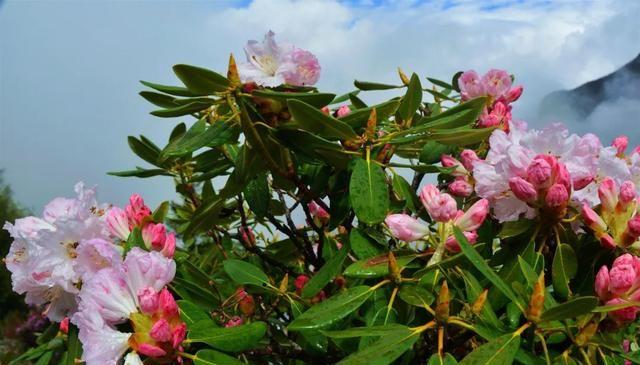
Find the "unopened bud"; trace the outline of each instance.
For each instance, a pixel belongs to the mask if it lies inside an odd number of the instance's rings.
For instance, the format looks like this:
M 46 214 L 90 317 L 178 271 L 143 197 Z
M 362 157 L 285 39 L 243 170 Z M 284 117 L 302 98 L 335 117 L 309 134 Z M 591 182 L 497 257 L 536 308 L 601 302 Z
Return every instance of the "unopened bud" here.
M 409 85 L 410 81 L 406 74 L 398 67 L 398 73 L 401 80 L 404 85 L 407 86 Z
M 447 322 L 449 317 L 449 313 L 450 295 L 447 282 L 443 280 L 443 282 L 439 292 L 437 304 L 435 311 L 436 313 L 435 315 L 437 320 L 441 322 Z
M 530 321 L 534 322 L 538 322 L 542 313 L 544 306 L 545 291 L 545 287 L 544 272 L 542 272 L 538 278 L 537 282 L 534 285 L 533 291 L 530 299 L 529 306 L 527 312 L 527 317 Z
M 580 346 L 581 347 L 587 345 L 590 339 L 594 336 L 596 332 L 598 327 L 598 323 L 592 322 L 586 326 L 582 328 L 576 337 L 575 340 L 576 345 Z
M 478 297 L 474 302 L 472 305 L 471 310 L 475 315 L 479 315 L 484 307 L 488 294 L 488 289 L 485 289 Z
M 279 287 L 279 291 L 283 294 L 287 292 L 288 287 L 289 277 L 288 273 L 287 273 L 282 280 Z
M 388 255 L 388 268 L 390 276 L 394 281 L 398 282 L 401 280 L 401 276 L 400 269 L 396 260 L 395 256 L 392 251 L 389 251 L 387 257 Z

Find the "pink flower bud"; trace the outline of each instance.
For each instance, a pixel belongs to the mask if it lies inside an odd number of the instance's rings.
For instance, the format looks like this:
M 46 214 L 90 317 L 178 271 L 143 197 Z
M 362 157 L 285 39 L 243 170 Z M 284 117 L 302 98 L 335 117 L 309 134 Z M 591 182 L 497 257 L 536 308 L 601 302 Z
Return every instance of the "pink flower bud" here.
M 321 108 L 321 110 L 324 114 L 329 115 L 331 113 L 329 107 L 327 106 L 323 106 L 325 107 Z
M 621 184 L 620 188 L 619 197 L 619 202 L 624 210 L 628 205 L 636 200 L 637 194 L 635 186 L 633 182 L 629 181 L 626 181 Z
M 460 160 L 465 168 L 469 171 L 473 171 L 473 165 L 475 162 L 480 160 L 475 151 L 468 149 L 464 149 L 460 154 Z
M 350 106 L 344 105 L 337 110 L 336 114 L 338 118 L 341 118 L 346 116 L 350 114 L 351 112 Z
M 617 185 L 615 181 L 609 177 L 604 178 L 598 188 L 598 195 L 600 199 L 602 206 L 603 210 L 613 212 L 618 202 L 618 190 Z
M 464 179 L 459 178 L 452 182 L 448 187 L 449 192 L 453 195 L 459 197 L 467 197 L 471 195 L 473 191 L 473 186 Z
M 517 86 L 512 88 L 506 93 L 504 97 L 506 102 L 509 103 L 515 102 L 519 99 L 523 92 L 523 86 L 519 85 Z
M 128 239 L 130 232 L 128 219 L 127 215 L 125 211 L 117 207 L 113 207 L 106 213 L 106 221 L 109 231 L 113 236 L 118 238 L 123 241 L 125 241 Z
M 59 327 L 60 332 L 65 333 L 63 334 L 68 334 L 69 326 L 69 321 L 70 321 L 69 317 L 66 317 L 60 322 Z
M 592 209 L 591 209 L 586 202 L 582 207 L 581 214 L 583 218 L 584 223 L 595 232 L 603 232 L 607 230 L 607 226 L 600 216 Z
M 385 220 L 385 222 L 391 231 L 393 236 L 398 239 L 409 242 L 415 241 L 423 237 L 429 233 L 429 229 L 428 225 L 421 223 L 416 219 L 406 214 L 391 214 Z
M 613 265 L 609 273 L 610 281 L 610 291 L 615 295 L 621 295 L 627 292 L 633 285 L 636 281 L 638 275 L 632 266 L 633 265 L 624 264 L 622 265 Z
M 138 299 L 140 306 L 140 308 L 144 313 L 149 314 L 154 313 L 158 308 L 158 294 L 153 287 L 147 287 L 142 289 L 138 293 Z
M 172 336 L 170 325 L 166 319 L 162 318 L 155 323 L 152 327 L 149 333 L 151 337 L 156 341 L 161 342 L 167 342 L 171 340 Z
M 511 190 L 517 198 L 525 202 L 531 203 L 537 199 L 537 192 L 535 188 L 532 184 L 525 180 L 519 177 L 512 177 L 509 181 L 509 186 Z
M 161 357 L 165 355 L 166 355 L 166 351 L 161 348 L 154 345 L 149 344 L 145 343 L 141 343 L 138 347 L 137 351 L 142 354 L 151 357 Z
M 527 168 L 527 180 L 535 186 L 537 187 L 541 187 L 546 185 L 552 175 L 553 167 L 547 159 L 536 156 Z
M 453 157 L 452 156 L 443 154 L 441 158 L 442 167 L 453 168 L 451 175 L 458 177 L 465 176 L 469 173 L 464 167 L 462 163 Z
M 489 212 L 489 201 L 486 199 L 481 199 L 472 205 L 463 215 L 456 217 L 454 224 L 463 231 L 475 231 L 481 226 Z
M 629 246 L 635 242 L 640 236 L 640 216 L 638 214 L 627 222 L 627 226 L 622 236 L 620 244 L 625 247 Z
M 457 202 L 448 194 L 442 193 L 433 185 L 429 184 L 429 185 L 424 186 L 420 193 L 420 198 L 427 211 L 435 221 L 442 222 L 448 222 L 456 216 L 457 210 Z
M 607 249 L 614 250 L 617 246 L 617 245 L 615 241 L 610 235 L 605 233 L 606 234 L 601 234 L 600 238 L 599 238 L 601 246 Z
M 184 340 L 186 336 L 186 330 L 187 328 L 185 323 L 180 323 L 179 325 L 175 327 L 172 333 L 172 345 L 174 348 L 178 348 L 178 347 Z
M 558 184 L 553 184 L 549 189 L 545 197 L 545 204 L 549 207 L 554 208 L 564 206 L 568 202 L 569 196 L 568 192 L 564 185 Z
M 158 294 L 158 306 L 165 316 L 170 318 L 173 317 L 177 317 L 179 313 L 177 304 L 171 293 L 165 288 Z
M 329 222 L 330 218 L 330 214 L 323 208 L 314 201 L 311 201 L 308 205 L 309 211 L 314 220 L 321 225 L 325 225 Z
M 175 235 L 172 231 L 171 233 L 167 234 L 163 249 L 162 248 L 161 252 L 165 257 L 171 258 L 174 256 L 176 245 L 176 239 Z
M 624 153 L 628 146 L 629 141 L 627 136 L 625 135 L 620 135 L 613 140 L 612 145 L 616 149 L 618 154 L 620 155 L 624 154 Z
M 300 275 L 295 279 L 294 286 L 295 286 L 297 291 L 302 291 L 302 290 L 307 283 L 308 283 L 310 279 L 308 276 L 304 275 Z
M 456 253 L 460 252 L 461 249 L 459 243 L 456 239 L 455 236 L 451 235 L 446 239 L 445 243 L 445 247 L 449 252 Z M 473 232 L 463 232 L 464 235 L 467 240 L 470 244 L 475 244 L 477 240 L 478 236 L 476 232 L 472 231 Z
M 557 162 L 554 170 L 552 174 L 555 179 L 555 184 L 559 184 L 565 187 L 568 193 L 571 189 L 571 178 L 568 170 L 566 167 L 566 165 L 560 162 Z
M 242 318 L 238 316 L 235 316 L 230 319 L 229 319 L 225 325 L 226 328 L 233 327 L 235 327 L 243 324 L 243 320 Z
M 573 188 L 575 191 L 580 190 L 584 188 L 594 181 L 594 176 L 590 175 L 592 176 L 587 176 L 582 178 L 573 180 Z
M 597 294 L 599 298 L 603 301 L 608 300 L 610 295 L 609 290 L 610 280 L 609 271 L 606 265 L 603 265 L 598 272 L 595 279 L 594 287 Z
M 125 207 L 125 211 L 127 215 L 129 223 L 129 227 L 132 228 L 141 224 L 145 218 L 151 215 L 151 210 L 145 205 L 144 201 L 141 196 L 137 194 L 133 194 L 130 198 L 130 203 Z
M 142 237 L 144 242 L 147 249 L 152 249 L 158 251 L 162 250 L 164 247 L 166 239 L 166 229 L 164 224 L 160 223 L 156 224 L 152 223 L 148 223 L 143 227 L 142 232 Z
M 609 315 L 615 320 L 619 322 L 626 323 L 634 321 L 637 315 L 639 308 L 634 306 L 629 307 L 609 312 Z M 615 306 L 627 303 L 626 301 L 620 298 L 614 298 L 605 303 L 605 305 L 610 306 Z

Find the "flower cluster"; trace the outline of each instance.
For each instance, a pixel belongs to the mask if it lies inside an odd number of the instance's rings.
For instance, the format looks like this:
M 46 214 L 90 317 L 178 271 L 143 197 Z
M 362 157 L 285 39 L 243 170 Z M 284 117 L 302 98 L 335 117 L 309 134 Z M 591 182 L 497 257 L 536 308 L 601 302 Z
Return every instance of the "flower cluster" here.
M 477 236 L 476 230 L 482 225 L 489 212 L 489 202 L 485 199 L 478 200 L 465 211 L 458 209 L 455 199 L 447 193 L 440 192 L 436 186 L 430 184 L 423 187 L 420 193 L 420 200 L 433 221 L 438 224 L 434 233 L 431 229 L 431 225 L 423 223 L 407 214 L 393 214 L 386 217 L 385 222 L 389 228 L 392 235 L 398 239 L 406 241 L 414 241 L 425 239 L 441 248 L 445 248 L 452 253 L 460 250 L 459 244 L 453 235 L 452 230 L 453 226 L 460 229 L 471 243 L 475 243 Z M 438 256 L 434 255 L 434 263 L 438 260 Z M 437 237 L 433 235 L 437 232 Z
M 174 277 L 175 264 L 172 258 L 175 248 L 175 234 L 166 232 L 165 225 L 152 222 L 151 212 L 140 196 L 134 194 L 125 210 L 98 204 L 95 199 L 95 190 L 80 183 L 75 186 L 76 198 L 56 198 L 46 205 L 42 217 L 26 217 L 4 225 L 14 240 L 6 260 L 7 268 L 11 271 L 14 292 L 25 293 L 27 304 L 46 305 L 45 313 L 52 321 L 62 321 L 60 328 L 68 327 L 68 317 L 80 328 L 79 336 L 85 350 L 83 360 L 89 365 L 115 363 L 128 348 L 146 356 L 171 358 L 184 338 L 186 328 L 179 318 L 175 301 L 165 287 Z M 126 253 L 125 243 L 134 228 L 141 229 L 144 246 L 152 252 L 135 247 Z M 131 322 L 134 333 L 121 333 L 114 326 L 127 321 Z
M 492 69 L 481 77 L 473 70 L 466 71 L 459 77 L 458 83 L 461 93 L 462 100 L 467 100 L 479 97 L 488 97 L 487 106 L 483 110 L 478 122 L 478 127 L 492 127 L 496 126 L 505 129 L 509 129 L 509 123 L 512 119 L 511 110 L 512 108 L 510 104 L 519 99 L 523 91 L 523 86 L 518 86 L 512 87 L 512 78 L 505 70 Z
M 285 84 L 296 86 L 314 85 L 318 81 L 320 74 L 320 66 L 316 57 L 308 51 L 296 47 L 290 44 L 278 44 L 275 40 L 275 34 L 271 31 L 266 34 L 262 43 L 253 40 L 248 42 L 245 48 L 247 62 L 238 65 L 238 71 L 243 83 L 254 83 L 262 86 L 273 87 Z
M 598 296 L 606 305 L 615 306 L 627 303 L 629 300 L 634 301 L 640 300 L 640 258 L 629 254 L 624 254 L 615 259 L 610 269 L 603 265 L 597 274 L 595 281 L 595 290 Z M 635 319 L 640 308 L 636 306 L 628 306 L 609 313 L 611 317 L 620 322 L 629 322 Z

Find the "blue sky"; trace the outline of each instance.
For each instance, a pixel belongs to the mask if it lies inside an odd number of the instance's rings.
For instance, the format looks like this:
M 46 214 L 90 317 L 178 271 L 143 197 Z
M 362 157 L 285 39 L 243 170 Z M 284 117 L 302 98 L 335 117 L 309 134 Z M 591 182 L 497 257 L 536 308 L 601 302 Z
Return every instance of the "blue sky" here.
M 397 65 L 410 72 L 447 79 L 458 70 L 473 68 L 483 72 L 492 67 L 504 68 L 515 74 L 525 86 L 525 95 L 516 106 L 515 115 L 537 126 L 536 112 L 539 99 L 554 89 L 573 87 L 614 70 L 640 53 L 638 46 L 640 6 L 638 2 L 608 1 L 481 1 L 334 1 L 330 0 L 148 1 L 5 1 L 0 8 L 0 166 L 20 201 L 37 212 L 52 196 L 69 195 L 76 180 L 99 185 L 101 199 L 120 204 L 133 192 L 139 192 L 153 204 L 174 193 L 170 179 L 160 178 L 149 180 L 124 179 L 107 176 L 106 171 L 128 169 L 139 163 L 127 148 L 126 135 L 142 134 L 162 142 L 178 120 L 158 119 L 147 114 L 153 108 L 138 96 L 140 79 L 172 84 L 177 82 L 171 71 L 171 65 L 184 62 L 223 71 L 229 52 L 242 59 L 242 47 L 247 39 L 261 39 L 270 28 L 280 37 L 316 53 L 324 69 L 319 88 L 337 92 L 351 91 L 353 78 L 394 82 Z M 612 131 L 638 122 L 637 105 L 614 106 L 615 117 L 604 126 L 596 120 L 573 125 L 578 132 L 593 129 L 610 140 Z M 629 133 L 640 143 L 635 127 Z M 600 113 L 612 117 L 608 110 Z

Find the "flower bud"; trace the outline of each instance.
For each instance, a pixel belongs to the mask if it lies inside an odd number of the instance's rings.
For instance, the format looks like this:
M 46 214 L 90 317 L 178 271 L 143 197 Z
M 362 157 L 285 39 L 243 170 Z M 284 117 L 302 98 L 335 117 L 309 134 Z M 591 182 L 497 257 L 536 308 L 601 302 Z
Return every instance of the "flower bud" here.
M 439 292 L 436 309 L 435 310 L 435 315 L 438 321 L 446 323 L 449 317 L 450 307 L 449 309 L 450 301 L 450 295 L 447 282 L 443 280 L 443 282 Z
M 545 204 L 549 207 L 555 208 L 563 206 L 567 203 L 569 199 L 569 195 L 567 190 L 564 185 L 558 184 L 553 184 L 549 189 L 545 197 Z
M 296 289 L 297 292 L 300 293 L 304 287 L 309 281 L 310 279 L 308 276 L 304 275 L 299 275 L 295 280 L 294 285 Z
M 461 250 L 459 243 L 453 234 L 446 239 L 445 243 L 445 247 L 449 252 L 456 253 L 460 252 Z M 478 236 L 476 232 L 472 231 L 473 232 L 463 232 L 465 237 L 470 244 L 475 244 L 477 240 Z
M 612 145 L 616 150 L 618 155 L 623 155 L 625 151 L 628 146 L 629 141 L 627 136 L 625 135 L 620 135 L 613 140 Z
M 126 212 L 118 207 L 112 207 L 106 214 L 106 222 L 110 233 L 114 236 L 118 238 L 123 241 L 127 240 L 130 234 L 129 224 Z
M 127 215 L 129 223 L 129 227 L 132 228 L 136 226 L 140 226 L 144 219 L 151 215 L 151 210 L 145 205 L 144 201 L 141 196 L 137 194 L 133 194 L 130 198 L 130 203 L 125 207 L 125 211 Z
M 618 322 L 623 323 L 628 323 L 633 321 L 636 319 L 637 313 L 640 309 L 634 306 L 628 307 L 609 312 L 609 316 Z M 626 301 L 620 298 L 613 298 L 605 303 L 605 305 L 610 306 L 615 306 L 628 303 Z
M 173 329 L 172 336 L 172 344 L 173 348 L 178 348 L 179 346 L 184 340 L 186 336 L 186 330 L 187 328 L 185 322 L 181 323 Z
M 482 224 L 486 218 L 489 212 L 489 201 L 486 199 L 481 199 L 473 204 L 465 213 L 460 216 L 456 217 L 454 224 L 459 228 L 464 231 L 474 231 L 478 229 Z
M 161 357 L 166 355 L 166 351 L 161 348 L 157 346 L 146 343 L 141 343 L 138 347 L 137 351 L 142 354 L 153 358 Z
M 632 266 L 628 264 L 623 264 L 621 265 L 613 265 L 609 273 L 610 283 L 609 288 L 611 293 L 615 295 L 621 295 L 627 292 L 633 285 L 636 281 L 638 276 L 636 272 Z
M 576 337 L 574 342 L 580 347 L 584 346 L 588 344 L 590 339 L 594 336 L 596 332 L 598 327 L 598 323 L 594 322 L 591 322 L 588 324 L 583 328 L 582 328 Z
M 448 194 L 442 193 L 433 185 L 428 185 L 424 186 L 420 194 L 420 198 L 427 211 L 435 221 L 442 222 L 448 222 L 456 216 L 457 210 L 457 202 Z
M 603 265 L 598 272 L 596 276 L 594 286 L 596 293 L 601 300 L 604 301 L 608 300 L 609 296 L 609 292 L 610 280 L 609 271 L 606 265 Z
M 582 207 L 581 214 L 583 218 L 584 223 L 592 230 L 597 233 L 606 232 L 607 226 L 600 216 L 592 209 L 591 209 L 587 203 L 584 203 Z
M 247 294 L 244 298 L 240 300 L 239 304 L 239 308 L 242 313 L 247 316 L 252 316 L 255 311 L 255 302 L 253 296 Z
M 634 183 L 630 181 L 626 181 L 621 184 L 620 188 L 619 197 L 619 203 L 621 210 L 625 211 L 636 201 L 637 195 L 636 189 Z
M 396 259 L 395 256 L 392 251 L 389 251 L 387 255 L 388 261 L 388 271 L 390 275 L 390 277 L 394 280 L 399 283 L 402 279 L 401 275 L 401 271 L 399 267 Z
M 620 243 L 625 247 L 632 245 L 640 236 L 640 215 L 637 215 L 631 219 L 627 222 L 627 226 L 622 236 Z
M 159 309 L 163 312 L 164 316 L 169 317 L 176 317 L 179 313 L 177 304 L 171 293 L 165 288 L 158 294 L 158 305 Z
M 616 249 L 617 245 L 614 239 L 608 234 L 602 234 L 599 238 L 601 246 L 607 249 L 612 249 L 610 250 Z
M 579 179 L 576 179 L 572 181 L 574 191 L 580 190 L 584 188 L 594 181 L 595 177 L 592 175 L 584 177 L 583 177 Z
M 138 301 L 141 309 L 143 313 L 150 314 L 155 312 L 158 308 L 158 293 L 151 287 L 147 287 L 142 289 L 138 291 Z
M 59 327 L 59 331 L 65 334 L 68 334 L 69 326 L 69 321 L 70 321 L 69 317 L 66 317 L 60 322 Z
M 536 156 L 527 168 L 527 180 L 535 186 L 537 187 L 541 187 L 546 185 L 550 178 L 553 170 L 553 166 L 544 158 L 540 156 Z
M 537 199 L 537 192 L 535 188 L 532 184 L 525 180 L 519 177 L 513 177 L 509 179 L 509 186 L 511 190 L 517 198 L 525 202 L 532 203 Z
M 327 106 L 325 106 L 321 108 L 321 110 L 324 114 L 329 115 L 331 113 L 329 107 Z
M 476 315 L 479 315 L 483 309 L 488 295 L 488 289 L 485 289 L 477 298 L 474 302 L 471 307 L 471 311 Z
M 469 171 L 473 171 L 473 165 L 475 162 L 480 160 L 475 151 L 468 149 L 464 149 L 460 154 L 460 160 L 465 168 Z
M 613 212 L 618 202 L 618 190 L 617 185 L 615 181 L 609 177 L 604 178 L 598 188 L 598 195 L 600 199 L 602 206 L 603 210 Z
M 396 238 L 404 241 L 411 242 L 420 239 L 429 233 L 429 225 L 423 224 L 416 219 L 406 214 L 391 214 L 385 220 L 385 222 L 391 231 L 392 235 Z
M 441 157 L 441 163 L 443 167 L 449 168 L 453 168 L 453 171 L 451 173 L 452 176 L 461 177 L 468 175 L 468 172 L 460 161 L 449 155 L 443 154 Z
M 509 103 L 515 102 L 519 99 L 523 92 L 523 85 L 519 85 L 512 88 L 506 93 L 504 97 L 506 102 Z
M 242 318 L 238 316 L 234 316 L 225 324 L 225 328 L 234 327 L 244 324 L 242 323 L 244 322 Z
M 473 190 L 473 186 L 464 179 L 457 179 L 451 183 L 448 187 L 449 192 L 453 195 L 459 197 L 468 197 L 472 194 Z
M 337 110 L 336 114 L 338 118 L 341 118 L 346 116 L 350 114 L 351 112 L 350 106 L 344 105 Z
M 245 244 L 246 243 L 249 247 L 255 246 L 256 241 L 255 236 L 251 227 L 247 227 L 241 226 L 239 229 L 240 234 L 241 238 Z
M 527 311 L 527 318 L 531 321 L 535 323 L 539 321 L 544 307 L 545 289 L 544 270 L 539 276 L 534 286 Z
M 323 226 L 327 224 L 330 220 L 330 216 L 328 212 L 314 201 L 311 201 L 308 205 L 309 212 L 317 225 Z
M 172 231 L 171 233 L 167 234 L 163 249 L 162 248 L 161 252 L 165 257 L 171 258 L 174 256 L 176 245 L 176 239 L 175 235 Z
M 172 336 L 170 325 L 166 319 L 162 318 L 157 321 L 152 327 L 149 334 L 155 341 L 162 342 L 167 342 L 171 340 Z
M 152 223 L 148 223 L 143 227 L 142 232 L 142 237 L 144 242 L 147 249 L 152 249 L 158 251 L 162 250 L 164 247 L 166 239 L 166 227 L 161 223 L 156 224 Z

